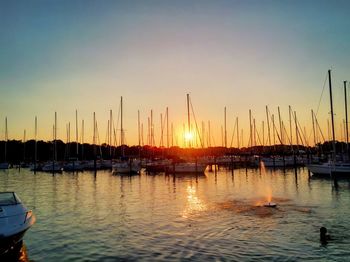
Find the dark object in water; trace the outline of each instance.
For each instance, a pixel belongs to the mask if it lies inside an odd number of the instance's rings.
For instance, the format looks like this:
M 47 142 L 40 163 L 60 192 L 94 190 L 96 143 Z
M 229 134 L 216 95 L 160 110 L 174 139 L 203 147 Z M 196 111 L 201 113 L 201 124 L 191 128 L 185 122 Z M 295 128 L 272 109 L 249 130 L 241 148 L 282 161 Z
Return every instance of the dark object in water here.
M 262 206 L 267 207 L 276 208 L 277 204 L 273 202 L 268 202 L 266 203 Z
M 330 234 L 329 236 L 327 233 L 327 229 L 325 227 L 321 227 L 320 230 L 320 240 L 323 244 L 327 244 L 327 241 L 330 240 L 331 240 Z

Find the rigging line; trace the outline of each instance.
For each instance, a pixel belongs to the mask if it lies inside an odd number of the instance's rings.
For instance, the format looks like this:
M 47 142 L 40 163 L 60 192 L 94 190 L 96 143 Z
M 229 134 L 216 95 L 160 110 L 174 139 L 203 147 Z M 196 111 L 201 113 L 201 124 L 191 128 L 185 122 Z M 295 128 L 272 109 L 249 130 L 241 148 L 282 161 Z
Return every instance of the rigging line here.
M 119 122 L 121 111 L 121 105 L 120 103 L 118 111 L 117 124 L 115 134 L 116 137 L 117 135 L 118 128 L 119 126 Z M 115 136 L 115 141 L 116 143 L 114 144 L 118 145 L 117 139 Z M 120 142 L 121 144 L 121 141 Z
M 317 126 L 320 133 L 322 137 L 324 143 L 326 141 L 322 131 L 318 122 L 318 120 L 315 116 L 316 123 L 316 127 Z
M 233 143 L 234 135 L 236 131 L 237 122 L 235 121 L 234 129 L 233 130 L 231 140 L 230 147 L 232 148 Z
M 328 73 L 326 73 L 326 77 L 324 82 L 323 87 L 320 98 L 318 103 L 317 110 L 315 115 L 317 116 L 317 114 L 318 114 L 321 102 L 325 88 L 326 83 L 328 78 Z
M 255 130 L 255 134 L 257 135 L 258 141 L 261 146 L 263 146 L 263 145 L 260 138 L 258 130 Z
M 202 141 L 199 131 L 197 123 L 195 114 L 193 109 L 193 105 L 192 104 L 191 99 L 189 100 L 190 102 L 192 112 L 195 122 L 197 134 L 199 138 L 202 149 L 204 147 Z
M 279 141 L 281 144 L 282 146 L 283 144 L 280 137 L 277 129 L 274 120 L 273 122 L 273 127 L 277 135 L 277 137 Z M 268 108 L 269 115 L 271 116 L 271 113 Z M 272 119 L 271 117 L 271 121 L 272 123 Z

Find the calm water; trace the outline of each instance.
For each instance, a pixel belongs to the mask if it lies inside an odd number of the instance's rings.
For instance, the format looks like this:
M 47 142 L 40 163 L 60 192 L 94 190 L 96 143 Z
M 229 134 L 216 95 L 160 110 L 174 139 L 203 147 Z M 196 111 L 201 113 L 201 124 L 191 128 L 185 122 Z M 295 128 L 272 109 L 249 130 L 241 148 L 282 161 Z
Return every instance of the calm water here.
M 76 174 L 66 173 L 54 175 L 44 173 L 34 174 L 26 169 L 0 171 L 0 190 L 16 191 L 24 203 L 33 209 L 38 221 L 27 233 L 24 240 L 29 259 L 36 261 L 116 261 L 121 260 L 138 261 L 195 261 L 318 260 L 347 261 L 350 257 L 350 181 L 340 181 L 337 189 L 330 180 L 308 178 L 307 170 L 300 169 L 296 176 L 293 170 L 285 172 L 279 171 L 243 169 L 235 170 L 233 176 L 231 171 L 220 170 L 216 175 L 208 172 L 202 176 L 189 176 L 145 175 L 129 177 L 113 176 L 109 171 L 101 171 L 96 173 L 86 172 Z M 319 241 L 319 226 L 326 226 L 334 239 L 327 246 L 322 246 Z M 272 196 L 272 201 L 279 203 L 277 209 L 258 207 Z

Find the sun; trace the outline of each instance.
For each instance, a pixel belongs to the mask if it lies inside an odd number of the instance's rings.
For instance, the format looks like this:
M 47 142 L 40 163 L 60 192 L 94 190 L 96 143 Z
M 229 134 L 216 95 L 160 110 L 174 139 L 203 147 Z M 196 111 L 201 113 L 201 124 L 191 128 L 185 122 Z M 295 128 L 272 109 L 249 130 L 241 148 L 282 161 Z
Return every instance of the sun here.
M 187 141 L 188 142 L 193 141 L 194 137 L 194 136 L 192 132 L 185 132 L 184 137 L 186 142 Z

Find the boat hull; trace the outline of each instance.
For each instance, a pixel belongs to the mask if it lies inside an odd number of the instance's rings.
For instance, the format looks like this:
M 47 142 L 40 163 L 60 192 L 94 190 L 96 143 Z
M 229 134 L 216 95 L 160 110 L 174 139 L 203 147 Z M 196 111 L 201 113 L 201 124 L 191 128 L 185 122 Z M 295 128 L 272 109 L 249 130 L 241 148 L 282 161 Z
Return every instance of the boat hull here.
M 315 164 L 307 165 L 307 167 L 311 173 L 312 173 L 315 175 L 330 176 L 335 175 L 342 176 L 346 176 L 350 177 L 350 165 L 348 164 L 333 164 L 335 165 L 330 164 L 326 163 L 328 164 Z
M 165 171 L 168 173 L 177 173 L 181 174 L 192 173 L 204 173 L 207 166 L 206 164 L 194 163 L 187 163 L 183 164 L 173 164 L 172 166 L 168 166 L 167 170 Z

